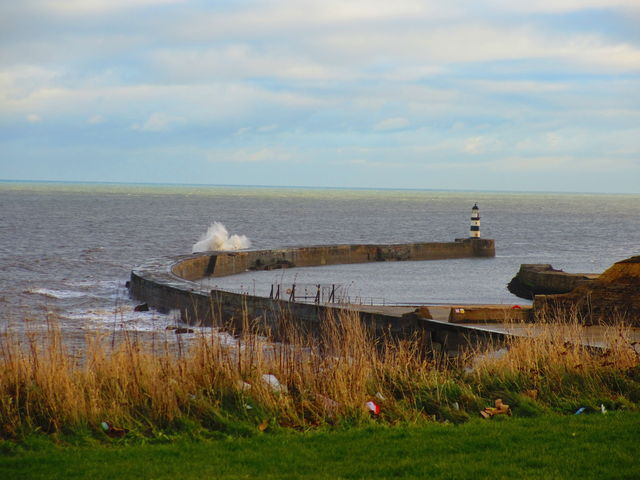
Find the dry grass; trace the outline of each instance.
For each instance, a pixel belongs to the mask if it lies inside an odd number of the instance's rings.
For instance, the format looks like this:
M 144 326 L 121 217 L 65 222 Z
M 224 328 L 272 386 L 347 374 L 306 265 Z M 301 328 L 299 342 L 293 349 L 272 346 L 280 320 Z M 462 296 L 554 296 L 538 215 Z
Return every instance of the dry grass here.
M 13 335 L 5 331 L 0 348 L 0 436 L 13 439 L 38 429 L 45 432 L 73 431 L 80 429 L 98 431 L 103 420 L 130 430 L 132 434 L 191 428 L 237 432 L 280 426 L 304 429 L 320 425 L 371 421 L 364 404 L 371 399 L 383 408 L 377 420 L 391 423 L 427 421 L 433 419 L 463 421 L 500 396 L 524 415 L 547 410 L 571 411 L 576 405 L 636 408 L 640 403 L 640 378 L 638 356 L 623 327 L 610 327 L 609 349 L 595 350 L 581 346 L 582 328 L 576 323 L 547 322 L 536 326 L 536 336 L 512 339 L 499 356 L 490 346 L 474 353 L 472 358 L 452 363 L 435 362 L 423 339 L 374 338 L 355 313 L 344 313 L 338 318 L 324 319 L 316 336 L 303 334 L 290 323 L 285 324 L 286 342 L 277 342 L 254 329 L 246 318 L 242 334 L 229 342 L 230 336 L 211 331 L 178 348 L 174 339 L 153 337 L 144 341 L 124 335 L 116 344 L 108 337 L 88 337 L 83 357 L 72 356 L 54 322 L 50 323 L 46 335 Z

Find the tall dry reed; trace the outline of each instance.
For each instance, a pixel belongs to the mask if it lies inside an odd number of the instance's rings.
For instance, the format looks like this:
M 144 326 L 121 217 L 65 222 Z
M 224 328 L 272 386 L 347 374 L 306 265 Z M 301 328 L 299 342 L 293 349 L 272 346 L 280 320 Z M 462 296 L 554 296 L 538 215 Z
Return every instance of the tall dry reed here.
M 499 394 L 512 394 L 512 404 L 522 393 L 539 392 L 537 400 L 544 408 L 563 410 L 581 398 L 625 399 L 624 404 L 634 409 L 640 402 L 640 377 L 637 352 L 624 327 L 608 327 L 608 349 L 587 348 L 582 345 L 584 329 L 575 322 L 545 322 L 531 326 L 531 334 L 509 340 L 508 345 L 482 347 L 467 361 L 443 362 L 429 350 L 423 333 L 409 339 L 375 337 L 354 312 L 344 311 L 340 316 L 323 319 L 316 334 L 302 333 L 293 322 L 283 318 L 278 341 L 245 318 L 242 333 L 235 337 L 214 329 L 184 342 L 172 332 L 138 337 L 123 333 L 115 343 L 106 335 L 87 338 L 82 356 L 71 354 L 56 323 L 50 321 L 46 335 L 3 333 L 0 345 L 0 435 L 13 438 L 35 430 L 50 432 L 89 428 L 97 432 L 102 421 L 137 432 L 175 429 L 185 422 L 209 429 L 234 431 L 234 425 L 265 428 L 269 425 L 302 428 L 330 423 L 367 421 L 366 402 L 372 400 L 383 407 L 378 420 L 393 422 L 436 418 L 461 421 Z

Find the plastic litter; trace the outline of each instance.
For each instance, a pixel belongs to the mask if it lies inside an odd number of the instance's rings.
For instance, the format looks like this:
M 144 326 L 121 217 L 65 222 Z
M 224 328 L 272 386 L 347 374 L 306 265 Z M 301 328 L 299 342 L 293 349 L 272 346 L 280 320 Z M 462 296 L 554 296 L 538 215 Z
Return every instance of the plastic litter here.
M 600 409 L 601 407 L 601 412 L 602 414 L 606 414 L 607 412 L 606 408 L 603 403 L 602 405 L 601 403 Z
M 125 429 L 120 428 L 112 425 L 108 422 L 104 421 L 100 423 L 100 425 L 103 431 L 109 436 L 113 438 L 122 438 L 129 432 Z
M 377 404 L 372 401 L 368 401 L 365 405 L 368 411 L 374 415 L 378 415 L 380 412 L 380 408 Z
M 481 416 L 486 419 L 492 418 L 493 416 L 498 415 L 504 414 L 510 416 L 512 413 L 509 405 L 503 403 L 501 399 L 495 399 L 495 407 L 487 407 L 479 413 Z
M 583 413 L 586 409 L 586 407 L 581 407 L 573 414 L 575 415 L 579 415 Z
M 454 410 L 459 411 L 460 407 L 459 409 L 459 404 L 457 401 L 453 403 L 453 406 Z
M 382 393 L 381 392 L 377 392 L 374 397 L 381 401 L 385 401 L 386 399 Z
M 283 393 L 287 392 L 286 386 L 282 385 L 279 381 L 274 375 L 270 374 L 263 374 L 261 378 L 263 382 L 269 386 L 274 392 L 279 393 Z

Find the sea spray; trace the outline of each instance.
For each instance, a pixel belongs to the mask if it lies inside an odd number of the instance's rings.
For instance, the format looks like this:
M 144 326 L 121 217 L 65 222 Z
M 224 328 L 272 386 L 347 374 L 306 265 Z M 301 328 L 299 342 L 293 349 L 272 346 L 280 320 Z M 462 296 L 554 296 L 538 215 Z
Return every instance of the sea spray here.
M 234 234 L 230 236 L 225 226 L 219 222 L 214 222 L 207 231 L 192 248 L 192 253 L 216 250 L 228 251 L 229 250 L 239 250 L 249 248 L 251 244 L 250 240 L 245 235 L 238 235 Z

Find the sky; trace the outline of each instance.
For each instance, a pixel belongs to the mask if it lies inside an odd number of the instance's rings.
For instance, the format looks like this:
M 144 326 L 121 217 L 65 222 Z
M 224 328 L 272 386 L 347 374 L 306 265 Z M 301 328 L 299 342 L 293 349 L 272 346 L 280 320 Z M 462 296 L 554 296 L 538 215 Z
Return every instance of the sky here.
M 0 0 L 0 179 L 13 180 L 434 189 L 640 193 L 640 0 L 351 0 L 55 0 Z

